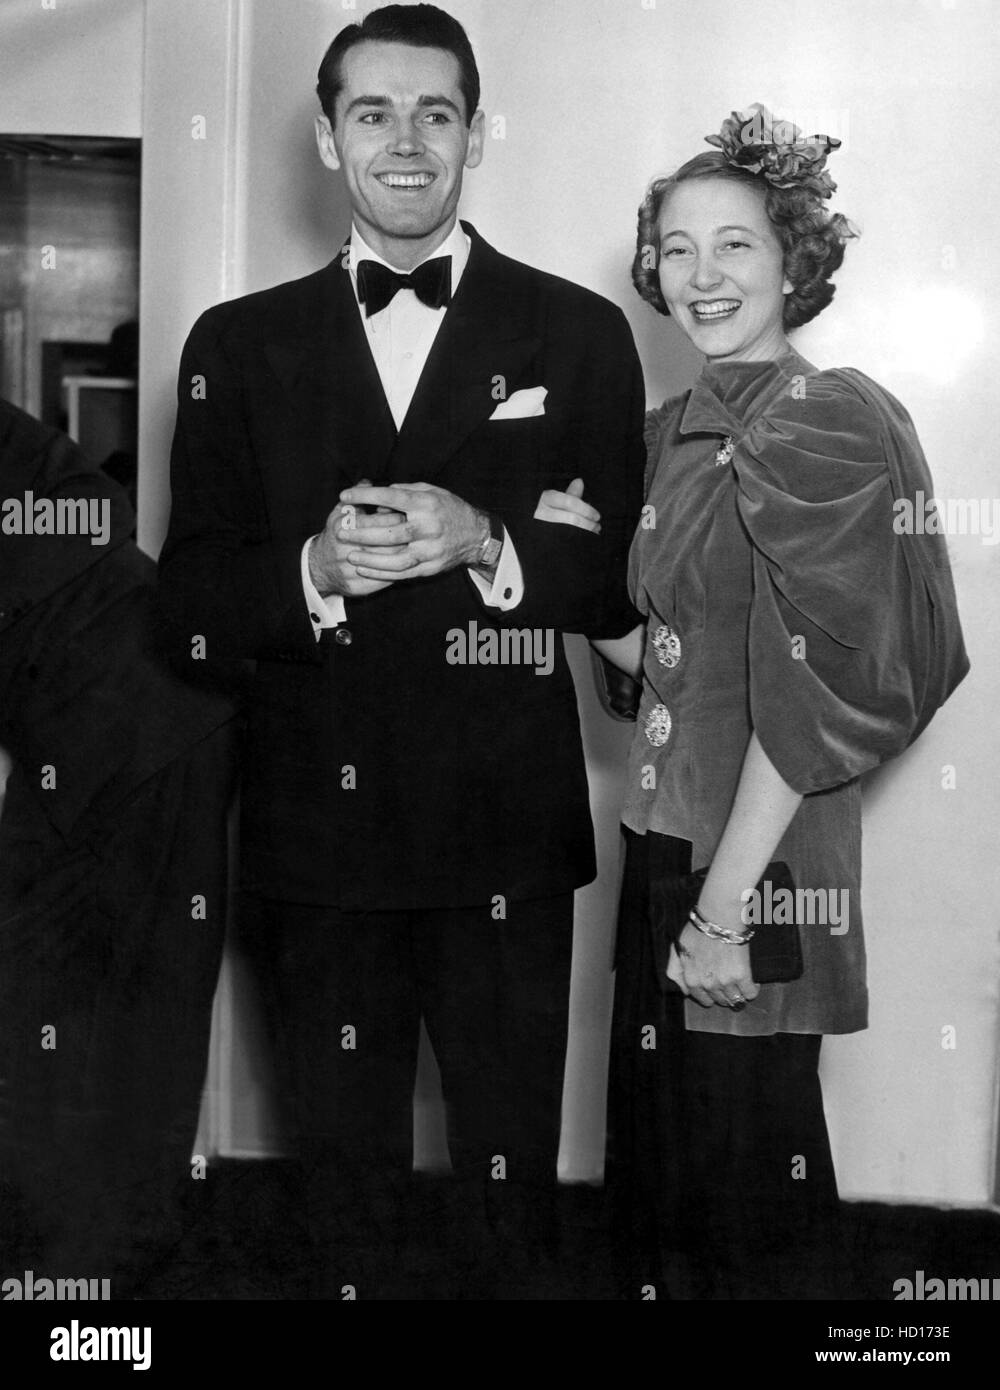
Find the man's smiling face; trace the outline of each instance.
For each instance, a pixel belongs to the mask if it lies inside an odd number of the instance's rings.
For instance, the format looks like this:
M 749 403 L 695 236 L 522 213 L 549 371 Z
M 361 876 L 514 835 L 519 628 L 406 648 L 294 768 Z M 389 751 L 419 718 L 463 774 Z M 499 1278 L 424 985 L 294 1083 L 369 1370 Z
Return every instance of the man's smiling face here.
M 443 242 L 456 218 L 464 167 L 476 167 L 482 159 L 484 115 L 476 111 L 469 125 L 459 84 L 459 61 L 447 50 L 367 40 L 346 52 L 342 66 L 342 88 L 336 98 L 334 128 L 325 117 L 317 117 L 317 138 L 321 157 L 328 168 L 342 168 L 358 229 L 374 251 L 402 270 L 409 269 Z

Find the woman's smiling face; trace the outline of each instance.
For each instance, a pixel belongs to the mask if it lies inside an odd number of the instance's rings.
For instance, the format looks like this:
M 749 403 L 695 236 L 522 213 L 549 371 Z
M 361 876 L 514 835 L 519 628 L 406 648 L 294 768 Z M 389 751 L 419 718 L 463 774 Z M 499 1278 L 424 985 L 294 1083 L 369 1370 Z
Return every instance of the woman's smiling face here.
M 763 192 L 744 183 L 723 178 L 704 177 L 682 181 L 665 196 L 659 218 L 659 283 L 669 311 L 696 347 L 711 360 L 770 360 L 781 355 L 788 347 L 782 323 L 785 294 L 793 288 L 783 271 L 783 251 L 765 208 Z

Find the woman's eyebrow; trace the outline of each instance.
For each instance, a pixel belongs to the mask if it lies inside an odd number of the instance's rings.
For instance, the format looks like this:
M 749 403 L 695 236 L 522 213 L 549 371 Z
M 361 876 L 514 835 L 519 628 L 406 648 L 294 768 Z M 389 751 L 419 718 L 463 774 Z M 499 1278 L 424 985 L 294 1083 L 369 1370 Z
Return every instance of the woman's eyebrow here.
M 724 232 L 731 231 L 737 231 L 753 236 L 760 235 L 752 229 L 738 224 L 727 224 L 713 229 L 713 235 L 718 235 Z M 675 229 L 664 232 L 661 239 L 665 239 L 671 236 L 690 236 L 690 233 L 682 229 Z

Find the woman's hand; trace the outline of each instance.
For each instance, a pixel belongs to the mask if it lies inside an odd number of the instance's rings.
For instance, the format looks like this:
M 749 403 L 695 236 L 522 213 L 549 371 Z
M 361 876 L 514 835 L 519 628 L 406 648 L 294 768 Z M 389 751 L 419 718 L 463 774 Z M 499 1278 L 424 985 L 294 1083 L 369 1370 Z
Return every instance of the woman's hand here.
M 594 533 L 601 533 L 601 515 L 596 509 L 582 500 L 584 484 L 581 478 L 571 480 L 566 492 L 550 489 L 543 491 L 533 515 L 535 519 L 573 525 Z
M 714 1005 L 739 1009 L 758 996 L 759 987 L 751 977 L 748 947 L 711 939 L 688 922 L 679 938 L 678 951 L 682 977 L 681 988 L 705 1008 Z
M 773 856 L 803 797 L 784 781 L 768 757 L 755 732 L 750 737 L 734 801 L 700 893 L 698 908 L 707 920 L 729 930 L 746 931 L 744 909 L 747 891 L 755 885 Z M 689 924 L 680 936 L 681 958 L 686 985 L 699 1003 L 741 1007 L 737 995 L 748 1001 L 760 992 L 749 971 L 749 947 L 712 940 Z

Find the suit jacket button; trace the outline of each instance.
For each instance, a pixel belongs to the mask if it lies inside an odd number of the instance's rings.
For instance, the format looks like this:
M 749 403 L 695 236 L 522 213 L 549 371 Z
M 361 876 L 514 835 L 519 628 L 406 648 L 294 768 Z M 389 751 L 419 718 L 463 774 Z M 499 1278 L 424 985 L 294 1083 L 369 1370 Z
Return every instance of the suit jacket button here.
M 353 634 L 349 628 L 338 626 L 335 630 L 335 641 L 341 645 L 348 645 L 352 643 L 353 639 Z

